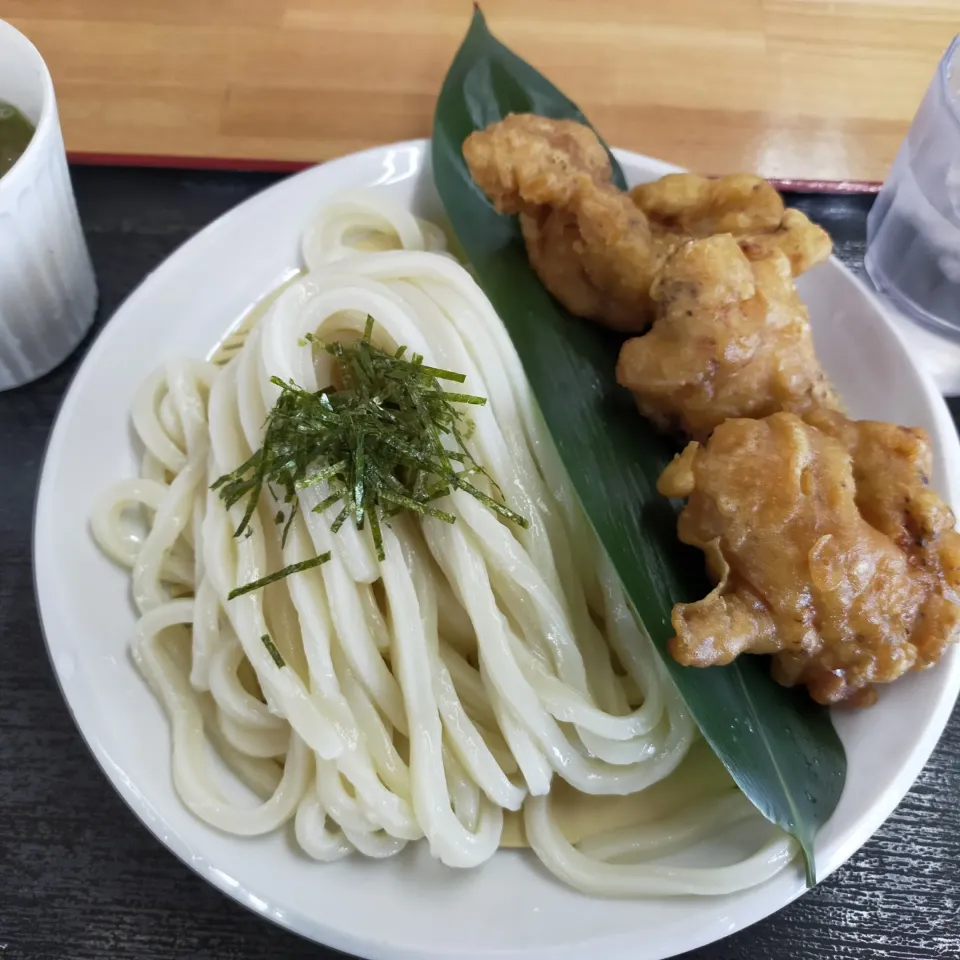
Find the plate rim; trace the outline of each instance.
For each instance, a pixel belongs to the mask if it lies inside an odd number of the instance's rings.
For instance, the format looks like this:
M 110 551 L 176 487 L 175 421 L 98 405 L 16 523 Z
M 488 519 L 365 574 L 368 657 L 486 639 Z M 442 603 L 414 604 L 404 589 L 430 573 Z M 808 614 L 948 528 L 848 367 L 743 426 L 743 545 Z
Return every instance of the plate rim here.
M 45 620 L 40 568 L 41 523 L 53 480 L 48 469 L 51 452 L 58 442 L 64 414 L 82 384 L 83 374 L 96 360 L 110 327 L 135 301 L 163 281 L 163 274 L 228 228 L 230 219 L 239 209 L 268 204 L 276 193 L 316 174 L 318 167 L 335 169 L 394 150 L 413 150 L 429 165 L 430 139 L 418 138 L 366 148 L 311 167 L 277 181 L 220 214 L 155 265 L 121 301 L 88 346 L 60 399 L 42 454 L 33 507 L 31 546 L 34 595 L 41 634 L 57 687 L 84 745 L 125 805 L 151 834 L 192 872 L 242 906 L 282 928 L 312 942 L 370 960 L 422 960 L 450 956 L 432 949 L 428 952 L 357 937 L 295 910 L 279 909 L 257 891 L 230 878 L 205 856 L 197 855 L 176 831 L 165 832 L 166 821 L 150 801 L 125 781 L 122 772 L 93 731 L 88 734 L 79 719 L 58 667 Z M 818 879 L 821 883 L 854 855 L 887 820 L 911 788 L 939 742 L 960 693 L 960 651 L 952 650 L 950 662 L 942 666 L 950 679 L 912 752 L 891 782 L 903 785 L 886 791 L 870 805 L 869 815 L 860 817 L 842 838 L 833 861 Z M 957 431 L 945 401 L 905 341 L 903 331 L 891 320 L 890 310 L 861 277 L 832 255 L 831 264 L 847 276 L 886 324 L 916 376 L 941 432 L 957 437 Z M 627 946 L 625 933 L 583 939 L 572 945 L 511 948 L 458 953 L 459 960 L 542 958 L 573 960 L 589 948 L 615 950 Z M 755 899 L 737 907 L 736 919 L 725 918 L 724 930 L 702 929 L 681 948 L 684 952 L 717 942 L 781 911 L 808 891 L 801 885 L 771 911 Z M 684 168 L 632 151 L 612 148 L 616 158 L 670 173 Z M 952 494 L 960 490 L 960 443 L 945 457 Z M 663 960 L 676 953 L 656 953 Z M 951 505 L 960 501 L 950 494 Z

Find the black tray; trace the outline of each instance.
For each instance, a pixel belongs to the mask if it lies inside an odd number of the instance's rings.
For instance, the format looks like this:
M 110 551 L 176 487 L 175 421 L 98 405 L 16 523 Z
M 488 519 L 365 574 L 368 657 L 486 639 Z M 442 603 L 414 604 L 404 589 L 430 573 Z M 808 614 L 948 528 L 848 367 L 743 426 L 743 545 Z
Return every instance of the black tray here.
M 0 959 L 106 960 L 332 958 L 333 952 L 311 944 L 253 915 L 202 881 L 154 839 L 116 795 L 86 749 L 61 698 L 46 656 L 35 607 L 31 565 L 31 522 L 37 475 L 46 439 L 62 395 L 82 355 L 81 349 L 63 366 L 35 384 L 0 395 L 0 831 Z M 960 713 L 955 713 L 943 739 L 913 789 L 881 831 L 840 871 L 786 910 L 733 937 L 686 955 L 688 960 L 825 960 L 835 958 L 899 960 L 956 960 L 960 955 Z M 272 175 L 80 167 L 72 170 L 81 213 L 100 283 L 100 325 L 150 270 L 207 222 L 278 179 Z M 808 194 L 788 198 L 831 232 L 839 257 L 858 270 L 862 263 L 868 196 Z

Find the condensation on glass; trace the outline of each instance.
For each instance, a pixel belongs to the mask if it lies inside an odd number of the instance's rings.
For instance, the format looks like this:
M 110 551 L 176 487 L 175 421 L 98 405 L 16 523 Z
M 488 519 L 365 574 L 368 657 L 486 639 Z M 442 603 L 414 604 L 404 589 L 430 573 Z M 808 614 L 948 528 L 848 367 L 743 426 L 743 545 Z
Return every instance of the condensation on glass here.
M 960 35 L 953 42 L 941 62 L 867 221 L 866 269 L 872 281 L 907 316 L 960 341 Z

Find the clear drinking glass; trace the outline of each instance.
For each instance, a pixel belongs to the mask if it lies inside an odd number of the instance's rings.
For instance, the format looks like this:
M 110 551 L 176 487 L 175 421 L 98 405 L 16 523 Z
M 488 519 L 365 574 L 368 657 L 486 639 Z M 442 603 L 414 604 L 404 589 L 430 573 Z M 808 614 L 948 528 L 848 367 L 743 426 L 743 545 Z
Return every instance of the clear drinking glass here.
M 866 269 L 875 286 L 906 316 L 960 341 L 960 34 L 943 57 L 867 221 Z

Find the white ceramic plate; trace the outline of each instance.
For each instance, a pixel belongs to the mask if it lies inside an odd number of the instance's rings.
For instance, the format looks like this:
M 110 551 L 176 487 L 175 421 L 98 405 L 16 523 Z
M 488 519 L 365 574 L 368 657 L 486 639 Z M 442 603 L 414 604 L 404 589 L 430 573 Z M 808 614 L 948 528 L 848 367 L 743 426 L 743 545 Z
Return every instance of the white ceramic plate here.
M 177 251 L 123 304 L 90 351 L 66 396 L 50 441 L 40 483 L 35 532 L 36 581 L 40 611 L 52 662 L 80 731 L 121 796 L 156 836 L 205 879 L 260 914 L 319 942 L 374 960 L 525 958 L 536 959 L 658 960 L 718 939 L 779 909 L 804 890 L 799 868 L 788 870 L 760 888 L 720 899 L 692 898 L 631 902 L 587 898 L 553 880 L 528 853 L 502 852 L 476 872 L 456 872 L 431 861 L 424 843 L 385 863 L 356 858 L 319 866 L 297 852 L 284 834 L 250 840 L 225 836 L 192 817 L 177 799 L 170 779 L 168 722 L 127 654 L 135 617 L 128 595 L 128 576 L 98 553 L 87 527 L 92 502 L 103 488 L 137 469 L 127 412 L 137 386 L 165 357 L 207 354 L 229 326 L 298 264 L 298 240 L 312 212 L 323 200 L 349 188 L 376 187 L 428 217 L 441 213 L 429 170 L 428 144 L 416 141 L 375 149 L 326 164 L 279 183 L 221 218 Z M 839 263 L 831 260 L 802 278 L 801 288 L 812 314 L 820 356 L 855 415 L 923 426 L 937 448 L 933 484 L 955 504 L 960 503 L 960 446 L 945 404 L 911 359 L 870 292 Z M 849 778 L 840 806 L 817 838 L 817 861 L 823 876 L 835 869 L 865 842 L 902 798 L 932 750 L 946 722 L 960 685 L 960 660 L 954 652 L 936 671 L 909 677 L 882 692 L 879 705 L 863 713 L 837 713 L 836 722 L 849 756 Z M 652 179 L 675 168 L 623 151 L 618 156 L 632 183 Z

